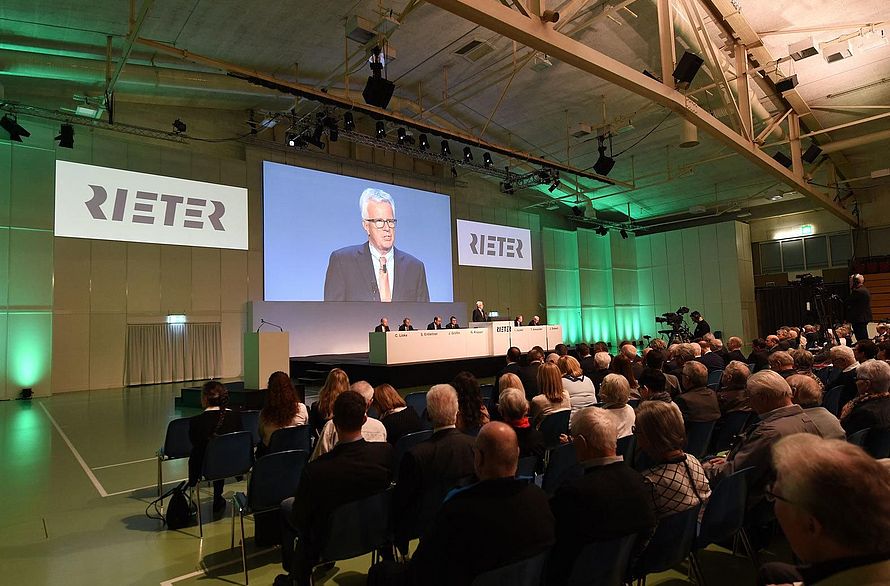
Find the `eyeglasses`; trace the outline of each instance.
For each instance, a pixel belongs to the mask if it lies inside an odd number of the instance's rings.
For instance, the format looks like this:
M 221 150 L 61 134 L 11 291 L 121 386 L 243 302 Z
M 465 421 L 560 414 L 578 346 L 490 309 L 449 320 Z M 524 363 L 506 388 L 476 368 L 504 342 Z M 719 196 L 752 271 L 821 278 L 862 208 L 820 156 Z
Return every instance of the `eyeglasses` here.
M 793 502 L 786 498 L 778 494 L 774 490 L 774 483 L 770 483 L 767 487 L 764 492 L 767 501 L 773 503 L 778 500 L 790 504 L 794 504 Z
M 368 218 L 363 221 L 371 223 L 378 229 L 384 228 L 384 226 L 388 226 L 390 228 L 395 228 L 397 221 L 396 219 L 369 218 Z

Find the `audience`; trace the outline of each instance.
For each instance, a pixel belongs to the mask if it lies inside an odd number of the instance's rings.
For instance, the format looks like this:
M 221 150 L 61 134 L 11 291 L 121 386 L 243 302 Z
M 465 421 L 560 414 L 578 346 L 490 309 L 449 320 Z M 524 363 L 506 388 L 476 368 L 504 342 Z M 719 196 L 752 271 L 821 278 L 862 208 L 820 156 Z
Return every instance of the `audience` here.
M 693 423 L 715 421 L 721 417 L 721 413 L 716 393 L 707 387 L 708 371 L 704 364 L 697 361 L 691 361 L 684 364 L 683 369 L 683 381 L 682 386 L 684 391 L 675 398 L 686 422 Z
M 890 340 L 886 339 L 878 344 L 878 354 L 876 358 L 880 360 L 886 361 L 890 361 Z
M 595 371 L 591 376 L 596 392 L 599 392 L 600 386 L 604 378 L 612 372 L 610 370 L 612 358 L 609 352 L 601 351 L 594 354 Z
M 528 364 L 520 368 L 519 375 L 524 388 L 527 400 L 530 400 L 539 393 L 537 385 L 537 373 L 543 361 L 543 351 L 536 347 L 530 350 L 527 355 L 528 360 Z
M 722 374 L 720 388 L 717 392 L 718 404 L 722 415 L 736 411 L 750 411 L 745 390 L 747 381 L 750 375 L 750 371 L 747 365 L 739 361 L 734 360 L 728 363 Z
M 697 343 L 701 350 L 701 355 L 696 360 L 706 366 L 708 373 L 724 369 L 725 365 L 724 359 L 713 351 L 713 338 L 705 338 Z
M 490 418 L 487 408 L 484 404 L 480 386 L 474 375 L 466 371 L 462 371 L 456 375 L 451 384 L 457 393 L 458 401 L 458 408 L 456 424 L 458 430 L 473 436 L 477 434 L 483 425 L 489 422 Z
M 578 410 L 597 404 L 596 389 L 591 379 L 584 374 L 580 364 L 574 357 L 568 356 L 564 356 L 559 359 L 558 365 L 562 374 L 562 382 L 564 390 L 569 394 L 573 416 Z
M 581 343 L 577 346 L 579 357 L 579 362 L 584 375 L 589 378 L 592 377 L 597 368 L 594 358 L 590 351 L 590 346 L 585 343 Z
M 728 353 L 725 359 L 726 364 L 734 360 L 746 364 L 748 363 L 747 357 L 741 352 L 741 350 L 743 343 L 742 339 L 734 336 L 735 337 L 730 337 L 727 343 L 727 347 Z
M 780 350 L 770 354 L 768 358 L 770 369 L 778 373 L 784 378 L 786 378 L 796 373 L 794 366 L 794 361 L 790 353 L 785 351 Z
M 379 415 L 379 419 L 386 430 L 386 441 L 394 446 L 402 436 L 424 430 L 424 425 L 417 413 L 412 408 L 408 408 L 405 401 L 399 394 L 394 387 L 388 384 L 381 384 L 374 389 L 372 404 Z
M 792 391 L 792 402 L 800 406 L 805 410 L 817 408 L 821 408 L 823 395 L 822 389 L 811 379 L 805 375 L 795 374 L 786 379 Z M 829 413 L 833 418 L 834 416 Z
M 679 378 L 681 389 L 684 388 L 682 378 L 683 369 L 686 363 L 695 361 L 696 356 L 695 349 L 699 348 L 698 344 L 684 343 L 676 346 L 672 354 L 673 358 L 669 366 L 666 366 L 666 373 L 671 374 Z
M 687 510 L 700 504 L 704 506 L 711 494 L 710 486 L 701 464 L 694 456 L 683 451 L 686 439 L 683 420 L 677 412 L 664 403 L 656 401 L 642 403 L 636 414 L 635 435 L 637 443 L 654 464 L 643 473 L 647 481 L 652 487 L 652 495 L 656 517 L 660 518 Z
M 543 462 L 546 449 L 546 443 L 543 434 L 532 426 L 529 420 L 529 405 L 522 390 L 515 388 L 508 388 L 500 394 L 498 406 L 502 421 L 506 423 L 513 429 L 517 436 L 520 453 L 519 458 L 533 456 L 537 458 L 536 470 L 543 472 Z
M 278 370 L 270 375 L 267 385 L 265 404 L 259 415 L 259 431 L 262 443 L 257 447 L 257 457 L 263 455 L 269 447 L 272 434 L 279 429 L 292 427 L 307 424 L 309 415 L 306 407 L 303 403 L 303 398 L 296 390 L 289 375 Z
M 498 372 L 495 381 L 495 387 L 498 388 L 500 379 L 506 374 L 519 375 L 521 366 L 520 362 L 522 355 L 521 351 L 518 347 L 512 346 L 507 350 L 506 359 L 507 363 L 505 367 Z
M 666 388 L 667 377 L 661 371 L 649 368 L 647 368 L 642 371 L 640 378 L 640 390 L 643 402 L 652 401 L 659 401 L 669 404 L 677 413 L 682 419 L 682 414 L 677 404 L 673 401 L 670 393 Z
M 328 374 L 324 383 L 319 392 L 317 401 L 310 406 L 309 417 L 309 422 L 312 428 L 315 437 L 319 436 L 323 427 L 331 419 L 333 412 L 333 404 L 339 394 L 349 389 L 350 383 L 347 374 L 341 368 L 334 368 Z
M 530 416 L 532 420 L 532 424 L 535 428 L 539 427 L 543 418 L 556 411 L 570 410 L 572 406 L 569 394 L 564 388 L 560 370 L 557 364 L 545 363 L 537 371 L 537 386 L 541 393 L 530 400 Z
M 818 383 L 819 387 L 824 391 L 824 382 L 813 372 L 814 361 L 814 357 L 812 353 L 805 349 L 795 349 L 790 352 L 794 362 L 794 369 L 797 374 L 808 376 Z
M 330 452 L 338 442 L 338 434 L 333 420 L 329 420 L 325 425 L 315 445 L 310 461 L 315 460 L 325 453 Z M 387 442 L 387 432 L 385 426 L 379 420 L 366 417 L 361 428 L 362 437 L 369 442 Z M 366 414 L 374 398 L 374 389 L 367 381 L 357 381 L 350 386 L 350 390 L 359 394 L 365 401 L 365 410 Z
M 832 365 L 832 369 L 826 382 L 826 388 L 830 390 L 835 387 L 842 387 L 840 394 L 839 405 L 842 407 L 856 396 L 857 392 L 856 381 L 856 371 L 859 366 L 859 362 L 855 358 L 852 348 L 845 346 L 834 346 L 829 350 L 829 354 Z
M 551 553 L 546 584 L 556 586 L 566 583 L 575 560 L 585 545 L 592 542 L 605 541 L 631 534 L 639 534 L 642 540 L 648 538 L 656 523 L 651 491 L 640 474 L 625 463 L 621 456 L 616 456 L 616 440 L 618 433 L 614 421 L 603 409 L 585 408 L 577 413 L 571 422 L 571 435 L 583 475 L 566 481 L 561 484 L 549 502 L 556 522 L 556 544 Z
M 767 343 L 763 338 L 757 338 L 752 341 L 752 351 L 745 363 L 754 364 L 754 372 L 756 372 L 769 368 L 768 357 L 769 351 Z
M 639 399 L 639 387 L 634 370 L 634 364 L 628 356 L 624 354 L 618 354 L 611 362 L 611 371 L 616 374 L 623 376 L 627 380 L 632 398 Z
M 680 393 L 681 389 L 678 377 L 664 372 L 664 368 L 666 356 L 666 352 L 658 348 L 654 348 L 644 356 L 644 360 L 645 366 L 650 369 L 656 370 L 662 373 L 665 378 L 665 390 L 673 397 Z M 665 341 L 661 340 L 662 344 Z
M 620 346 L 620 355 L 625 357 L 630 363 L 634 379 L 638 378 L 642 370 L 643 366 L 639 358 L 636 346 L 632 342 L 623 341 Z M 633 383 L 631 383 L 632 389 L 633 387 Z M 620 372 L 617 374 L 624 374 Z
M 217 381 L 209 381 L 203 385 L 201 395 L 202 413 L 189 419 L 189 436 L 192 446 L 188 461 L 189 481 L 189 486 L 196 486 L 202 475 L 203 461 L 207 446 L 211 438 L 215 436 L 239 431 L 243 429 L 239 412 L 230 410 L 226 408 L 229 398 L 228 391 L 224 385 Z M 219 513 L 225 509 L 226 501 L 222 496 L 224 485 L 224 480 L 213 481 L 213 513 Z
M 872 428 L 884 428 L 890 425 L 890 365 L 883 361 L 869 360 L 860 365 L 857 369 L 855 382 L 858 390 L 857 396 L 844 406 L 840 415 L 840 421 L 848 436 L 863 429 Z
M 613 422 L 617 432 L 617 439 L 633 434 L 635 415 L 633 408 L 626 404 L 630 395 L 630 389 L 627 379 L 620 375 L 612 373 L 606 376 L 600 388 L 600 397 L 604 411 Z

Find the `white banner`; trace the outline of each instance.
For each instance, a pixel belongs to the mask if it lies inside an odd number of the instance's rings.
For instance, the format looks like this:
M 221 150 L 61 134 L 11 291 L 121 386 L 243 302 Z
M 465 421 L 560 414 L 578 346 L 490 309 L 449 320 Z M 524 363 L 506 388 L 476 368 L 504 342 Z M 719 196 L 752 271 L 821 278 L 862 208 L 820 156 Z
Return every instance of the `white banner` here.
M 69 162 L 56 161 L 55 236 L 247 250 L 248 244 L 247 189 Z
M 457 219 L 458 265 L 471 266 L 532 270 L 531 245 L 530 231 L 526 229 L 462 220 Z

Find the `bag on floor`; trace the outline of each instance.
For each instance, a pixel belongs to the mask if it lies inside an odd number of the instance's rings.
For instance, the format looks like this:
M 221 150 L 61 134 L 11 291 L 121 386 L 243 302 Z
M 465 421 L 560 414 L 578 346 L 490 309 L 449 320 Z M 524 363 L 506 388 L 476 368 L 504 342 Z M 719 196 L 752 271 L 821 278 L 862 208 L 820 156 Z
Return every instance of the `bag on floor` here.
M 187 495 L 186 482 L 184 481 L 172 489 L 166 511 L 165 520 L 168 529 L 175 530 L 188 526 L 191 522 L 192 518 L 195 514 L 194 506 L 190 499 Z

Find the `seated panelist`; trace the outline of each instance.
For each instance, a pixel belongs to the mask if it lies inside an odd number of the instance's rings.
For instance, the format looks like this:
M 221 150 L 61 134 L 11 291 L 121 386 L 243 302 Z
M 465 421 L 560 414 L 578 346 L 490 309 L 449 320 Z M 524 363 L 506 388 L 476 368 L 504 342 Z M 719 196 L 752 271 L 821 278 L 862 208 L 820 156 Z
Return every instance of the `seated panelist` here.
M 450 319 L 449 323 L 444 327 L 447 329 L 460 329 L 457 319 L 455 316 L 451 316 Z
M 390 331 L 388 324 L 388 319 L 384 317 L 380 319 L 380 324 L 375 327 L 375 332 L 386 332 Z
M 439 316 L 435 316 L 432 322 L 427 326 L 427 330 L 436 330 L 443 329 L 442 318 Z
M 523 316 L 520 314 L 514 318 L 514 323 L 512 324 L 516 327 L 520 327 L 524 325 L 523 322 Z
M 402 323 L 399 327 L 399 331 L 413 331 L 416 329 L 411 325 L 411 321 L 408 317 L 404 318 Z

